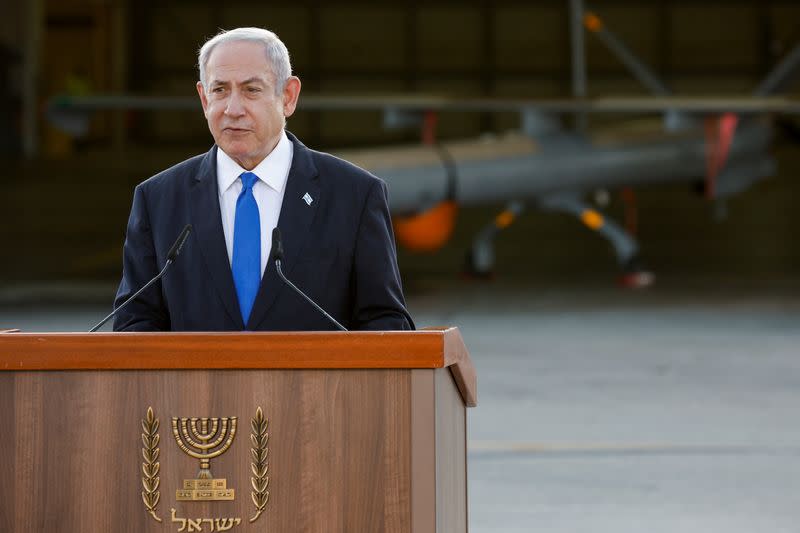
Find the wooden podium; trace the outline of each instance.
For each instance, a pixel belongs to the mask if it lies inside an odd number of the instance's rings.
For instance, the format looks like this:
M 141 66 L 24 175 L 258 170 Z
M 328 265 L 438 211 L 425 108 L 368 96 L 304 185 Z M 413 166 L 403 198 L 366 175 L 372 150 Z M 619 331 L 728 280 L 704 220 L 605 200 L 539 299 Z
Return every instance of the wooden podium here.
M 424 532 L 467 532 L 466 407 L 476 405 L 476 374 L 457 328 L 405 332 L 297 333 L 190 333 L 0 334 L 0 517 L 0 532 L 182 532 L 237 531 L 333 533 Z

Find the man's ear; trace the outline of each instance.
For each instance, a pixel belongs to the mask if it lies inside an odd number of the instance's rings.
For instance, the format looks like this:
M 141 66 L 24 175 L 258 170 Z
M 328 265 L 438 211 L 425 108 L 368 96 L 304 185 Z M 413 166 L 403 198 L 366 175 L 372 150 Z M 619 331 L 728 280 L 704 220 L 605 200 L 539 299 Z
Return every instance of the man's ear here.
M 204 114 L 207 119 L 207 112 L 208 102 L 206 93 L 202 83 L 198 81 L 196 85 L 197 90 L 200 98 L 203 109 Z
M 287 79 L 283 93 L 283 111 L 285 117 L 290 117 L 294 112 L 296 108 L 301 88 L 301 83 L 299 78 L 295 76 L 291 76 Z

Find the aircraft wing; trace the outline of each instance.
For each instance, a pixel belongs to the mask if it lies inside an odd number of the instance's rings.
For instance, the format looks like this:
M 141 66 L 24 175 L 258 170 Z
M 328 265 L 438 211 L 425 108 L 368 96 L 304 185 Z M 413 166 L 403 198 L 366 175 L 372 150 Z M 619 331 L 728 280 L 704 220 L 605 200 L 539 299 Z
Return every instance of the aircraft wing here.
M 380 110 L 482 112 L 512 112 L 535 111 L 557 113 L 657 113 L 669 111 L 681 111 L 697 113 L 777 113 L 800 114 L 800 99 L 782 97 L 724 96 L 682 97 L 605 97 L 578 99 L 469 98 L 427 95 L 349 95 L 345 96 L 305 94 L 300 97 L 299 110 Z M 88 112 L 104 110 L 150 110 L 159 111 L 200 109 L 199 99 L 192 97 L 182 97 L 102 94 L 85 96 L 55 96 L 49 103 L 50 112 Z

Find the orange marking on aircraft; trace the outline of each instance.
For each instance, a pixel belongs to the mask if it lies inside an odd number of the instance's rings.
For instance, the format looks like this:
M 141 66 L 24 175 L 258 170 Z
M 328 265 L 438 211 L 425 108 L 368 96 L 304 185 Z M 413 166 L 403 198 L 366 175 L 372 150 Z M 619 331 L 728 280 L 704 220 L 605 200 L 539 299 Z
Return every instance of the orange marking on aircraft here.
M 504 211 L 497 215 L 495 220 L 495 224 L 499 229 L 503 229 L 509 226 L 513 221 L 515 217 L 513 213 L 509 211 Z
M 581 213 L 581 219 L 584 224 L 591 229 L 596 231 L 603 226 L 604 222 L 603 216 L 596 211 L 592 210 L 586 210 Z
M 454 228 L 457 211 L 457 204 L 453 201 L 445 201 L 422 213 L 408 217 L 396 217 L 394 221 L 394 227 L 397 240 L 401 245 L 415 252 L 431 252 L 439 249 L 448 241 L 452 234 Z
M 598 16 L 591 12 L 587 12 L 584 17 L 584 25 L 589 31 L 596 32 L 600 31 L 603 27 L 603 23 Z

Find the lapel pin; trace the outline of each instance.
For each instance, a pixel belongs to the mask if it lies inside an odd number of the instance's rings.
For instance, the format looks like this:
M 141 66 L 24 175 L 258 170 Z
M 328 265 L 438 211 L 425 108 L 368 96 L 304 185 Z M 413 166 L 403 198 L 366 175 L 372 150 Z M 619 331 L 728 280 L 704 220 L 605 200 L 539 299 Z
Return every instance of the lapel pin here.
M 306 192 L 302 198 L 309 206 L 312 204 L 313 200 L 314 199 L 310 196 L 308 192 Z

